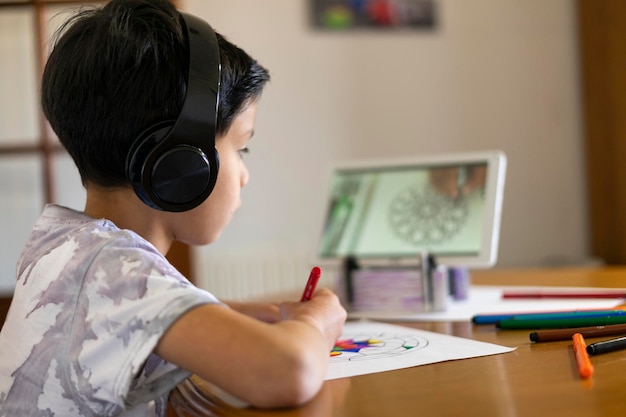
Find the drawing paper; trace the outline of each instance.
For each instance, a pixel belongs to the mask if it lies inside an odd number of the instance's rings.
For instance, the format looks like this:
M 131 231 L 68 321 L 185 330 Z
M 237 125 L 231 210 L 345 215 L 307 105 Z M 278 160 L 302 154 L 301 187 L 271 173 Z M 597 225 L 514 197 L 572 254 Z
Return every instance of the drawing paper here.
M 350 321 L 345 324 L 343 335 L 333 351 L 340 353 L 329 358 L 329 366 L 326 378 L 328 380 L 400 369 L 446 361 L 472 358 L 511 352 L 517 348 L 506 347 L 479 341 L 406 327 L 372 321 Z

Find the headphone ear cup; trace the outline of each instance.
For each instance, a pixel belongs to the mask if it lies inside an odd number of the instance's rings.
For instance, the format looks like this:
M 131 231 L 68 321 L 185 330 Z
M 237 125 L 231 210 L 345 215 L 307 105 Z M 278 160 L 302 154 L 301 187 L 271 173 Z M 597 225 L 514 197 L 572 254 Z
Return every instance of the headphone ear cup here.
M 136 194 L 144 203 L 153 208 L 160 209 L 155 200 L 151 197 L 154 193 L 149 192 L 151 187 L 149 177 L 145 172 L 149 172 L 151 167 L 148 167 L 148 162 L 154 159 L 154 152 L 158 145 L 165 139 L 175 123 L 175 121 L 165 121 L 154 125 L 142 132 L 132 144 L 126 159 L 126 171 L 127 177 L 131 183 Z
M 169 146 L 166 139 L 176 121 L 165 121 L 155 125 L 143 132 L 131 147 L 126 164 L 127 175 L 132 184 L 136 194 L 146 204 L 155 209 L 178 212 L 189 210 L 199 205 L 208 197 L 215 185 L 219 168 L 219 157 L 216 149 L 209 155 L 199 148 L 188 144 Z
M 206 154 L 199 148 L 185 144 L 181 144 L 168 149 L 156 159 L 150 173 L 152 189 L 159 202 L 159 206 L 171 211 L 184 211 L 195 207 L 207 198 L 214 187 L 218 170 L 217 150 L 212 156 Z

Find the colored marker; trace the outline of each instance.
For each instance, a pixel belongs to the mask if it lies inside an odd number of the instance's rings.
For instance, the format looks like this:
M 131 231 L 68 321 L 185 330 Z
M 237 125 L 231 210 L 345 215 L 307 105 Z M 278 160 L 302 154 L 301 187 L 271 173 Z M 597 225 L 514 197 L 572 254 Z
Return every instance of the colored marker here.
M 577 333 L 572 336 L 574 353 L 576 360 L 580 377 L 585 379 L 590 377 L 593 373 L 593 366 L 591 362 L 587 353 L 585 341 L 583 337 L 580 333 Z
M 586 352 L 593 355 L 605 353 L 623 349 L 626 349 L 626 337 L 622 337 L 614 339 L 593 343 L 586 347 Z
M 514 316 L 511 320 L 564 320 L 573 319 L 594 318 L 598 318 L 620 316 L 626 316 L 626 312 L 621 310 L 603 310 L 605 311 L 591 312 L 578 312 L 556 313 L 531 314 L 520 316 Z
M 310 300 L 315 290 L 321 275 L 321 270 L 318 266 L 314 266 L 311 271 L 305 288 L 300 301 L 306 301 Z
M 567 328 L 594 326 L 602 326 L 616 324 L 626 324 L 626 315 L 606 315 L 595 317 L 583 317 L 579 318 L 575 317 L 556 319 L 545 318 L 531 319 L 526 319 L 522 318 L 516 319 L 507 319 L 499 321 L 496 326 L 501 329 L 544 329 Z
M 526 299 L 529 298 L 533 299 L 550 298 L 566 299 L 577 298 L 613 298 L 617 299 L 622 298 L 626 298 L 626 291 L 621 289 L 619 290 L 600 290 L 578 291 L 548 290 L 528 291 L 512 290 L 503 292 L 502 297 L 506 299 L 522 298 Z
M 534 342 L 542 342 L 566 340 L 570 339 L 575 333 L 579 333 L 588 338 L 591 337 L 595 337 L 621 335 L 626 335 L 626 324 L 613 324 L 615 325 L 599 326 L 580 327 L 565 329 L 558 329 L 542 330 L 530 333 L 530 340 Z
M 584 317 L 593 317 L 607 315 L 626 315 L 626 311 L 620 308 L 615 309 L 579 310 L 545 312 L 525 313 L 507 313 L 495 314 L 475 315 L 472 319 L 473 323 L 478 324 L 497 324 L 500 320 L 513 319 L 550 318 L 557 319 L 555 318 Z

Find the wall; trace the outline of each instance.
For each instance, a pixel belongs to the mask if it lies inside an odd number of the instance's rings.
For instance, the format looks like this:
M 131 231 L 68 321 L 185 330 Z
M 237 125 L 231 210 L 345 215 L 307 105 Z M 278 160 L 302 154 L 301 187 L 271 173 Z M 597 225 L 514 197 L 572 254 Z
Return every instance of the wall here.
M 339 160 L 499 148 L 507 152 L 509 164 L 504 203 L 498 267 L 539 265 L 556 262 L 582 262 L 588 256 L 586 210 L 575 5 L 573 0 L 440 0 L 440 26 L 435 32 L 361 33 L 328 33 L 312 30 L 307 21 L 307 0 L 235 0 L 221 1 L 185 0 L 186 9 L 205 17 L 215 28 L 256 57 L 271 70 L 273 78 L 264 95 L 259 112 L 256 133 L 246 160 L 253 177 L 243 193 L 243 206 L 218 242 L 196 251 L 198 277 L 232 276 L 224 270 L 243 263 L 241 275 L 253 275 L 260 265 L 268 274 L 277 269 L 298 275 L 313 262 L 321 225 L 330 170 Z M 61 170 L 62 202 L 80 209 L 83 191 L 72 168 Z M 2 121 L 21 120 L 21 107 L 3 101 Z M 1 83 L 2 97 L 26 98 L 19 83 Z M 24 219 L 24 231 L 5 233 L 4 246 L 15 246 L 16 234 L 26 236 L 34 219 Z M 15 49 L 10 32 L 0 24 L 1 50 Z M 14 265 L 12 260 L 3 271 L 2 285 L 12 285 Z M 1 73 L 11 78 L 11 65 L 3 65 Z M 12 193 L 16 184 L 1 188 L 3 195 Z M 10 127 L 4 122 L 0 129 L 7 138 Z
M 245 159 L 251 172 L 251 182 L 243 192 L 243 206 L 218 242 L 196 252 L 201 276 L 212 265 L 229 257 L 239 260 L 299 257 L 314 262 L 315 248 L 321 225 L 330 170 L 335 162 L 352 159 L 501 148 L 507 153 L 509 164 L 505 191 L 498 267 L 524 266 L 584 262 L 588 254 L 585 191 L 575 5 L 571 0 L 477 0 L 469 1 L 440 0 L 440 26 L 435 32 L 363 33 L 325 33 L 312 29 L 307 22 L 307 2 L 303 0 L 231 0 L 227 2 L 188 0 L 185 8 L 204 17 L 219 31 L 248 51 L 270 70 L 273 78 L 262 99 L 250 155 Z

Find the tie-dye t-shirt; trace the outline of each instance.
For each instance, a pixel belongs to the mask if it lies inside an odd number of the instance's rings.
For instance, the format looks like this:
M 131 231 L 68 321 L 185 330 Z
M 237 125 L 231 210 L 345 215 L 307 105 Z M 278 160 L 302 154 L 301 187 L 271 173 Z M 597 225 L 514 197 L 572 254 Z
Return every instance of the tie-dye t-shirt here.
M 151 353 L 159 339 L 173 322 L 192 307 L 202 304 L 219 302 L 213 295 L 195 287 L 174 268 L 150 243 L 131 231 L 121 230 L 108 220 L 96 220 L 76 211 L 48 204 L 37 222 L 18 262 L 16 288 L 7 319 L 0 333 L 0 417 L 147 416 L 165 416 L 167 396 L 170 390 L 187 377 L 189 373 Z

